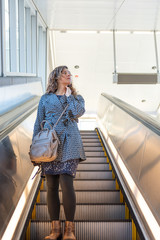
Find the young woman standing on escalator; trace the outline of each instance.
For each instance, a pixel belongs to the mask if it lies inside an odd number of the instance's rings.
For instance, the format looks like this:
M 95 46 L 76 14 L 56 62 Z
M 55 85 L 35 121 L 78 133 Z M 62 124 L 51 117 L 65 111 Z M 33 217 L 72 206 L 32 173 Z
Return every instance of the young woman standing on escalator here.
M 42 172 L 45 174 L 47 182 L 47 201 L 48 209 L 51 221 L 51 234 L 44 239 L 46 240 L 58 240 L 62 238 L 61 225 L 59 218 L 60 209 L 59 190 L 59 182 L 62 190 L 63 204 L 66 219 L 65 226 L 65 232 L 62 240 L 76 240 L 74 226 L 74 218 L 76 206 L 76 198 L 73 184 L 73 180 L 75 177 L 78 163 L 86 159 L 80 134 L 77 124 L 78 118 L 84 114 L 85 110 L 85 105 L 83 97 L 77 93 L 71 82 L 71 76 L 67 66 L 59 66 L 52 71 L 49 76 L 48 86 L 45 94 L 41 97 L 38 108 L 37 117 L 35 123 L 33 136 L 35 136 L 41 129 L 40 125 L 43 120 L 48 120 L 53 126 L 61 114 L 66 105 L 69 104 L 68 108 L 57 125 L 55 129 L 59 138 L 60 142 L 58 149 L 58 156 L 55 161 L 48 163 L 42 163 Z M 44 127 L 49 128 L 46 121 Z

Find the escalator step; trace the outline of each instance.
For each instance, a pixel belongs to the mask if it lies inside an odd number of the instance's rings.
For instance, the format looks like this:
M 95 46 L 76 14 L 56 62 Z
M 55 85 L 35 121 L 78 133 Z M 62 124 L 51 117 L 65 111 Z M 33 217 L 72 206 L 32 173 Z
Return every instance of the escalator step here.
M 81 179 L 77 180 L 75 178 L 74 183 L 74 189 L 77 190 L 115 190 L 116 188 L 115 180 L 88 180 L 90 179 L 86 180 L 79 180 Z M 46 181 L 44 181 L 44 186 L 43 190 L 46 190 Z
M 93 156 L 99 157 L 100 156 L 105 156 L 105 155 L 104 151 L 99 152 L 101 151 L 96 152 L 90 151 L 85 151 L 85 153 L 86 157 Z
M 86 155 L 86 160 L 81 162 L 80 163 L 80 164 L 87 163 L 87 162 L 90 163 L 90 162 L 92 163 L 96 162 L 94 163 L 106 163 L 107 161 L 106 156 L 102 156 L 96 157 L 98 156 L 91 156 L 93 157 L 89 156 L 87 157 Z
M 100 142 L 98 141 L 96 142 L 83 142 L 83 146 L 85 147 L 88 146 L 86 147 L 93 146 L 91 147 L 95 146 L 97 147 L 100 146 L 98 147 L 102 146 Z
M 99 205 L 93 204 L 77 204 L 76 206 L 76 210 L 74 219 L 83 221 L 81 220 L 98 221 L 116 220 L 120 220 L 125 219 L 125 205 L 123 204 L 103 204 Z M 46 220 L 50 220 L 49 214 L 48 213 L 48 209 L 46 204 L 36 204 L 36 220 L 40 220 L 42 221 Z M 60 219 L 63 220 L 65 219 L 64 210 L 62 205 L 61 204 L 60 211 Z
M 129 221 L 121 221 L 111 222 L 113 221 L 107 222 L 82 222 L 78 221 L 76 222 L 75 223 L 75 231 L 76 239 L 81 240 L 132 240 L 132 223 Z M 35 240 L 40 240 L 44 239 L 45 236 L 49 235 L 51 229 L 51 225 L 50 222 L 46 221 L 45 222 L 31 221 L 31 224 L 30 239 Z M 64 232 L 64 222 L 62 222 L 62 232 Z
M 84 146 L 84 150 L 87 151 L 94 151 L 92 152 L 99 151 L 103 151 L 103 150 L 102 146 Z
M 84 139 L 92 139 L 99 140 L 99 139 L 98 135 L 81 135 L 81 138 Z
M 100 142 L 99 138 L 94 138 L 96 139 L 92 138 L 82 138 L 82 142 L 85 143 L 100 143 Z
M 90 134 L 94 133 L 95 134 L 96 133 L 97 135 L 97 131 L 95 130 L 80 130 L 80 133 L 82 133 L 86 134 L 84 133 L 88 134 L 92 133 Z
M 76 195 L 76 203 L 99 203 L 97 204 L 104 203 L 119 203 L 120 201 L 120 194 L 118 190 L 114 190 L 116 191 L 95 191 L 97 192 L 91 191 L 75 191 Z M 45 191 L 41 191 L 40 194 L 40 203 L 46 203 L 47 201 L 47 192 Z M 59 191 L 60 202 L 62 203 L 62 193 L 63 192 Z
M 76 173 L 76 177 L 77 181 L 79 179 L 107 179 L 105 180 L 109 179 L 112 179 L 112 171 L 77 171 Z
M 105 163 L 97 164 L 93 164 L 86 163 L 82 164 L 79 164 L 77 170 L 77 171 L 80 170 L 107 170 L 105 171 L 109 170 L 109 164 Z
M 88 132 L 87 133 L 85 132 L 80 132 L 81 137 L 86 136 L 90 137 L 91 136 L 98 136 L 96 132 L 90 132 L 92 133 Z

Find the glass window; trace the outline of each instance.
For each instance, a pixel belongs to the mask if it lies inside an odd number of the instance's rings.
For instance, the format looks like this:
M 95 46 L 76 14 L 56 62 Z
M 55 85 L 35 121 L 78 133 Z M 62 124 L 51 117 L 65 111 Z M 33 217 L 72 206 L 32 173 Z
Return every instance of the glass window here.
M 25 13 L 24 0 L 20 0 L 18 1 L 18 5 L 19 15 L 18 13 L 19 19 L 19 50 L 20 48 L 19 53 L 19 63 L 20 61 L 19 66 L 20 70 L 19 71 L 23 73 L 27 72 L 26 71 L 26 65 L 25 48 L 25 25 L 24 27 L 25 23 Z
M 31 69 L 31 12 L 30 8 L 25 8 L 25 35 L 26 51 L 26 71 L 27 73 L 31 73 L 32 72 Z
M 2 60 L 3 62 L 2 57 L 2 18 L 0 18 L 0 76 L 2 76 Z M 0 4 L 0 15 L 2 15 L 2 7 Z
M 45 92 L 46 86 L 46 63 L 45 65 L 46 61 L 46 31 L 43 31 L 43 67 L 44 65 L 42 78 L 43 80 L 43 88 Z
M 10 70 L 10 31 L 9 16 L 9 0 L 5 0 L 5 43 L 6 59 L 6 71 L 9 72 Z
M 37 32 L 36 17 L 37 16 L 32 15 L 31 18 L 31 46 L 32 44 L 31 55 L 32 60 L 31 69 L 32 73 L 36 74 L 36 70 L 37 54 L 37 37 L 36 39 Z
M 24 40 L 25 38 L 25 56 L 26 60 L 25 58 L 26 68 L 26 73 L 27 71 L 27 10 L 25 7 L 25 29 L 24 33 L 25 37 Z
M 19 12 L 18 8 L 19 10 L 18 5 L 18 0 L 16 0 L 16 46 L 17 50 L 16 53 L 17 67 L 17 72 L 19 72 L 19 51 L 20 53 L 19 44 Z
M 43 49 L 42 51 L 43 47 L 43 31 L 41 26 L 38 26 L 38 76 L 42 76 L 42 65 L 43 67 L 42 63 L 43 65 L 42 55 Z

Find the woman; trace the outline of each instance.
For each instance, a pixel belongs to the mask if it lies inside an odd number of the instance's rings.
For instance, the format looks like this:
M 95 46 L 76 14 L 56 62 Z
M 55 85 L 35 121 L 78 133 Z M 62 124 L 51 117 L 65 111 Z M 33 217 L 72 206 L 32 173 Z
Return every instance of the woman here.
M 49 76 L 48 86 L 45 94 L 41 98 L 39 103 L 36 121 L 34 127 L 34 137 L 40 130 L 40 124 L 44 119 L 49 121 L 53 125 L 55 124 L 58 118 L 67 104 L 70 104 L 55 128 L 60 141 L 58 149 L 58 156 L 55 161 L 48 163 L 42 163 L 42 172 L 45 174 L 47 182 L 47 201 L 48 209 L 51 221 L 51 234 L 44 239 L 48 239 L 57 240 L 62 238 L 61 229 L 61 225 L 59 219 L 60 206 L 59 193 L 59 183 L 60 181 L 62 192 L 64 210 L 66 219 L 65 226 L 65 232 L 62 240 L 72 239 L 75 240 L 74 225 L 74 217 L 76 206 L 76 198 L 73 184 L 73 180 L 76 174 L 76 170 L 79 162 L 86 159 L 80 134 L 77 124 L 79 117 L 83 115 L 85 111 L 84 104 L 84 100 L 82 96 L 77 94 L 71 83 L 71 75 L 66 66 L 59 66 L 52 71 Z M 48 124 L 45 121 L 44 127 L 49 128 Z

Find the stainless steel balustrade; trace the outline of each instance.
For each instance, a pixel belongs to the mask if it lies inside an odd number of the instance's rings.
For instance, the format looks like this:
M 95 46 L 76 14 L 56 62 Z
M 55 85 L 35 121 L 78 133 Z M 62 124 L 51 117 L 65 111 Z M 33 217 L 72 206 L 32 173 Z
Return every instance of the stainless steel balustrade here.
M 21 83 L 19 78 L 19 85 L 17 81 L 13 84 L 14 79 L 11 79 L 10 87 L 5 83 L 0 89 L 1 96 L 0 98 L 0 102 L 3 106 L 4 111 L 0 113 L 0 239 L 18 239 L 24 227 L 29 210 L 32 203 L 40 180 L 40 176 L 38 176 L 31 181 L 31 176 L 36 170 L 30 161 L 28 153 L 33 131 L 33 126 L 36 116 L 36 111 L 38 103 L 42 90 L 40 81 L 35 82 L 28 79 Z M 24 91 L 19 94 L 17 89 L 14 85 L 18 85 L 19 90 Z M 13 102 L 17 96 L 17 101 L 16 106 Z M 26 95 L 31 97 L 26 100 Z M 21 93 L 21 99 L 18 98 Z M 2 98 L 4 94 L 6 98 Z M 38 90 L 40 94 L 37 94 Z M 5 95 L 6 91 L 8 94 Z M 21 218 L 19 222 L 19 217 Z
M 126 191 L 134 205 L 137 216 L 142 227 L 142 230 L 147 239 L 160 239 L 160 190 L 159 192 L 160 186 L 160 125 L 153 118 L 118 99 L 106 94 L 101 94 L 98 109 L 98 120 L 101 131 L 107 145 L 114 166 L 118 171 L 122 178 Z

